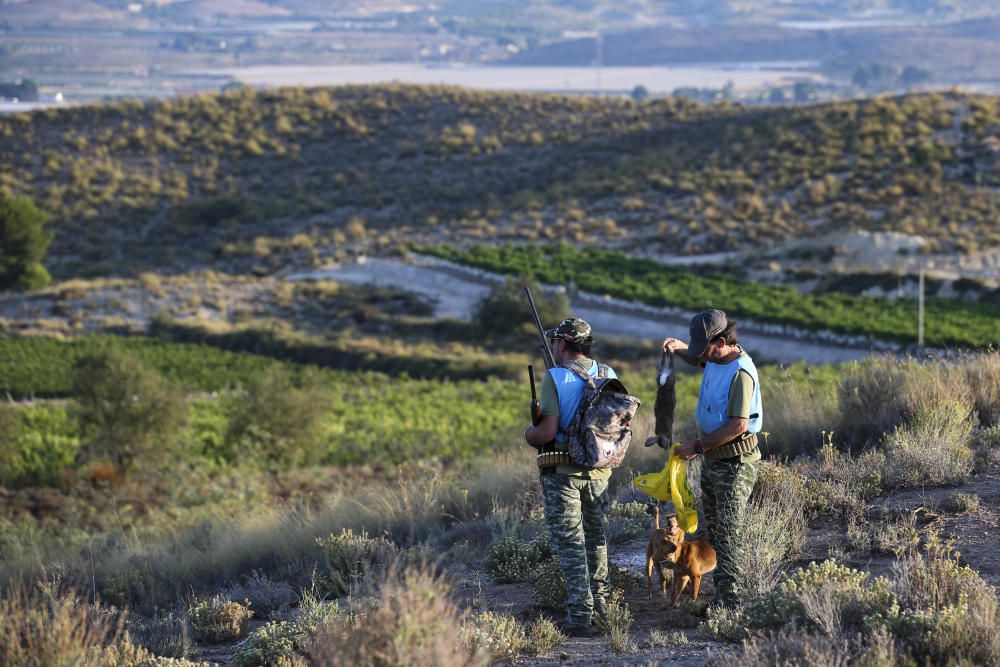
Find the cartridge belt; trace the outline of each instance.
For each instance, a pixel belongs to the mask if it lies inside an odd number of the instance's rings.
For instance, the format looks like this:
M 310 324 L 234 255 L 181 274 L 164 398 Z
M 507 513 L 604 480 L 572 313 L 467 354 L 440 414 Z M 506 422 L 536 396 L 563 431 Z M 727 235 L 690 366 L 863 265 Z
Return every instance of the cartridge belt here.
M 561 465 L 573 465 L 574 463 L 568 452 L 561 443 L 551 442 L 544 446 L 536 455 L 536 464 L 539 469 L 543 469 Z
M 717 461 L 753 452 L 758 447 L 758 439 L 756 434 L 750 433 L 746 433 L 720 446 L 705 450 L 704 455 L 707 460 Z

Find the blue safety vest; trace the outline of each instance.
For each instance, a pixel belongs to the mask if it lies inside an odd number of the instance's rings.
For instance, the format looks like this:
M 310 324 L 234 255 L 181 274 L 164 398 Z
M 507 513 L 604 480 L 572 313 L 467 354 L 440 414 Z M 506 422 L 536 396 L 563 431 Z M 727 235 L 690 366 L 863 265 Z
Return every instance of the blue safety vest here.
M 555 438 L 557 442 L 563 442 L 565 437 L 564 433 L 568 428 L 578 409 L 583 396 L 584 386 L 583 380 L 570 370 L 562 367 L 556 367 L 548 371 L 554 382 L 559 403 L 559 429 Z M 599 363 L 594 360 L 587 373 L 590 377 L 597 378 Z M 608 378 L 618 378 L 614 371 L 608 366 Z
M 696 420 L 701 431 L 705 434 L 712 433 L 724 424 L 730 418 L 727 414 L 730 390 L 736 374 L 742 369 L 751 376 L 754 384 L 748 431 L 752 433 L 760 432 L 762 424 L 762 404 L 757 370 L 750 356 L 741 350 L 740 356 L 727 364 L 718 364 L 710 362 L 705 366 L 696 412 Z

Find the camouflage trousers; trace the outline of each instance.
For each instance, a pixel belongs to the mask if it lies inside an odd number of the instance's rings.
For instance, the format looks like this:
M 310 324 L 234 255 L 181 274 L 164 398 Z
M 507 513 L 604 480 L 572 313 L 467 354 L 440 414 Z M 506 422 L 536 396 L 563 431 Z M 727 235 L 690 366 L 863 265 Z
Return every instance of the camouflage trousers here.
M 568 624 L 586 626 L 590 624 L 596 606 L 599 611 L 604 611 L 610 592 L 605 514 L 610 504 L 607 479 L 595 480 L 556 474 L 540 476 L 546 521 L 559 558 L 566 584 L 567 594 L 566 603 Z
M 707 536 L 717 553 L 717 568 L 713 575 L 716 591 L 716 600 L 726 605 L 736 604 L 741 594 L 740 583 L 743 579 L 744 547 L 740 535 L 740 525 L 758 474 L 759 461 L 745 463 L 725 461 L 712 461 L 705 459 L 702 464 L 701 477 L 702 501 Z

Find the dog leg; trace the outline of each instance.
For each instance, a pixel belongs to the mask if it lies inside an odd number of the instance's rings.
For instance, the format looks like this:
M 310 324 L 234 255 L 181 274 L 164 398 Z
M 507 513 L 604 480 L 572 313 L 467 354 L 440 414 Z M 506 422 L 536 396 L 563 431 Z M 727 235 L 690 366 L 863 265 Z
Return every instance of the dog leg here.
M 692 600 L 697 600 L 700 591 L 701 575 L 692 575 Z
M 657 563 L 659 576 L 659 582 L 661 595 L 665 600 L 667 596 L 667 579 L 665 573 L 663 562 Z
M 677 606 L 680 598 L 689 580 L 689 576 L 685 575 L 678 577 L 675 571 L 675 584 L 673 592 L 672 606 Z
M 646 567 L 647 579 L 647 599 L 651 601 L 653 594 L 653 587 L 652 580 L 653 570 L 655 563 L 651 555 L 647 555 Z

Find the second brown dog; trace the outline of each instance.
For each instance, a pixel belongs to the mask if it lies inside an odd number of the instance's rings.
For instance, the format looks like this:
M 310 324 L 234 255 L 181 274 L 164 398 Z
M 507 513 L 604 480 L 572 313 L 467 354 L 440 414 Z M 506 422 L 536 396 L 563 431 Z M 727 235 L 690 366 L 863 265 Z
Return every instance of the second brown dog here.
M 707 540 L 700 539 L 685 542 L 665 544 L 667 559 L 673 571 L 672 596 L 672 605 L 676 606 L 689 581 L 692 583 L 692 599 L 696 600 L 699 594 L 702 576 L 714 570 L 717 565 L 715 550 Z
M 669 561 L 671 551 L 667 551 L 667 545 L 676 546 L 684 541 L 684 531 L 679 527 L 676 517 L 672 515 L 666 518 L 666 527 L 661 528 L 659 524 L 659 508 L 655 506 L 653 529 L 647 545 L 646 558 L 646 569 L 648 589 L 647 594 L 647 599 L 652 599 L 653 591 L 652 576 L 655 568 L 659 578 L 659 585 L 664 598 L 666 594 L 666 579 L 663 567 L 664 561 Z

